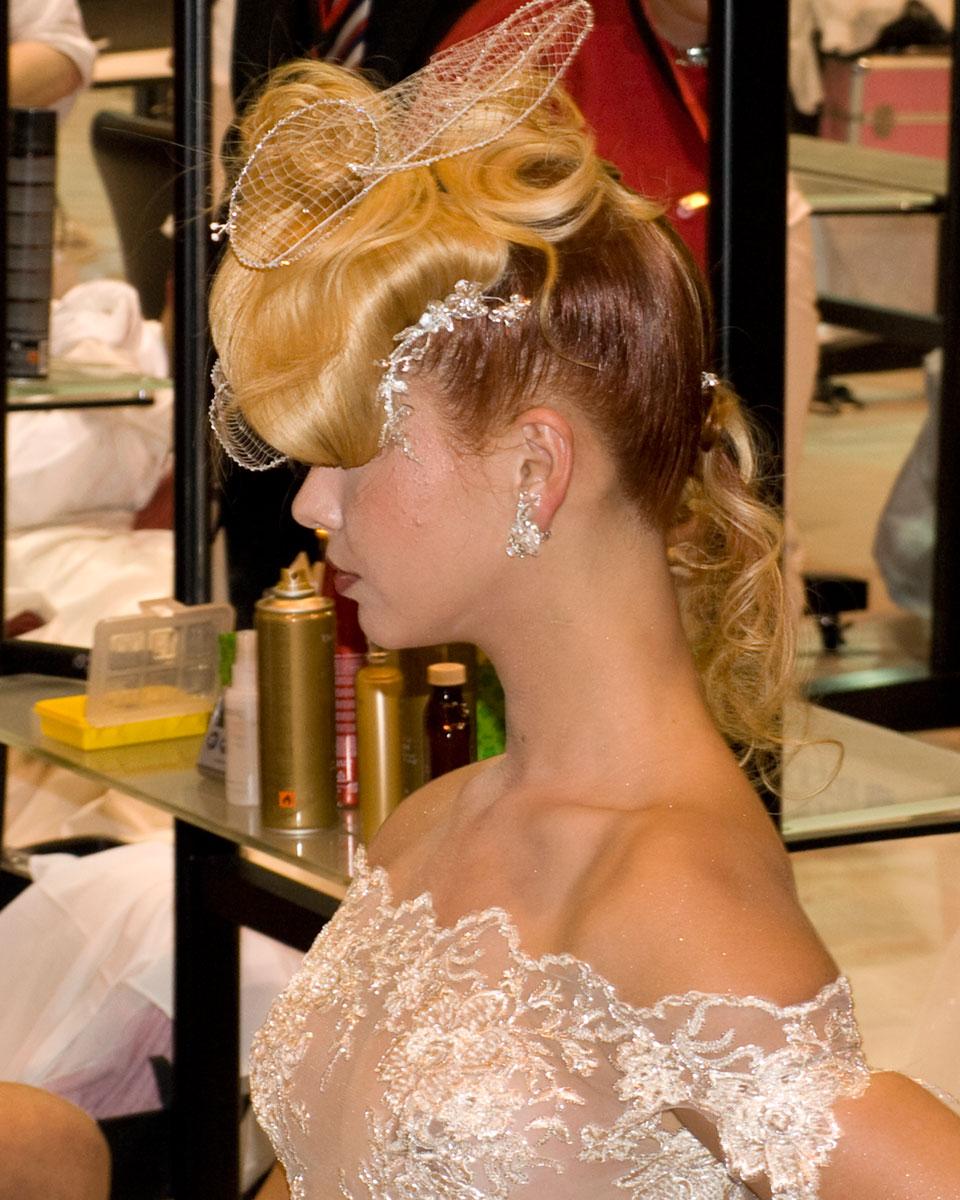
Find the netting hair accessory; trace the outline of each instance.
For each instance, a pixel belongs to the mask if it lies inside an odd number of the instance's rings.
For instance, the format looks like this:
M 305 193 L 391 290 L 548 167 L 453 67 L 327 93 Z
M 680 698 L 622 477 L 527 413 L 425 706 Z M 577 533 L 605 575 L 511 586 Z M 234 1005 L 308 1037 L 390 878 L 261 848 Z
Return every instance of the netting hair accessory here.
M 411 410 L 410 406 L 396 399 L 408 392 L 408 384 L 402 377 L 423 360 L 429 347 L 431 336 L 440 331 L 453 332 L 454 322 L 484 317 L 507 328 L 522 319 L 530 306 L 530 299 L 515 293 L 508 299 L 484 295 L 481 283 L 460 279 L 450 294 L 441 301 L 430 303 L 417 322 L 394 336 L 397 345 L 388 358 L 377 363 L 385 369 L 376 393 L 385 414 L 379 441 L 380 446 L 397 445 L 406 456 L 416 459 L 403 425 Z
M 247 423 L 234 397 L 226 375 L 218 358 L 210 374 L 214 392 L 209 411 L 209 420 L 215 436 L 229 458 L 240 467 L 253 471 L 262 471 L 274 468 L 289 460 L 255 433 Z
M 226 222 L 213 228 L 215 240 L 227 232 L 236 257 L 247 267 L 266 270 L 286 265 L 306 254 L 317 239 L 330 232 L 375 185 L 391 174 L 428 165 L 493 143 L 519 124 L 544 101 L 592 28 L 593 16 L 588 0 L 530 0 L 494 28 L 436 54 L 422 70 L 362 102 L 323 98 L 296 109 L 277 121 L 259 140 L 232 188 Z

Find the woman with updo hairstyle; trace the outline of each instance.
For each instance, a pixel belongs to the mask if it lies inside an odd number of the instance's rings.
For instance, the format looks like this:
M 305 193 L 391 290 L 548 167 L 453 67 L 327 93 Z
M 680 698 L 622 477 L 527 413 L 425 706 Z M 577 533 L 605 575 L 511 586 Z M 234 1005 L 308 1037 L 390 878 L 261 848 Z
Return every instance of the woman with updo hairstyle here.
M 473 641 L 494 663 L 506 695 L 506 753 L 440 777 L 406 799 L 360 856 L 350 890 L 257 1036 L 250 1065 L 253 1103 L 282 1163 L 269 1194 L 359 1200 L 627 1198 L 631 1200 L 900 1200 L 960 1195 L 960 1119 L 916 1082 L 869 1069 L 863 1059 L 849 988 L 800 908 L 785 851 L 755 788 L 781 741 L 779 714 L 789 687 L 793 640 L 780 576 L 781 522 L 761 497 L 760 459 L 737 397 L 710 373 L 711 323 L 703 280 L 655 204 L 623 188 L 556 79 L 591 27 L 586 0 L 532 0 L 499 27 L 436 58 L 423 72 L 384 92 L 359 75 L 313 61 L 283 67 L 245 118 L 246 152 L 224 231 L 230 240 L 211 293 L 211 322 L 219 355 L 212 423 L 228 454 L 251 468 L 289 461 L 308 468 L 293 509 L 301 523 L 329 531 L 328 565 L 371 641 L 387 649 Z

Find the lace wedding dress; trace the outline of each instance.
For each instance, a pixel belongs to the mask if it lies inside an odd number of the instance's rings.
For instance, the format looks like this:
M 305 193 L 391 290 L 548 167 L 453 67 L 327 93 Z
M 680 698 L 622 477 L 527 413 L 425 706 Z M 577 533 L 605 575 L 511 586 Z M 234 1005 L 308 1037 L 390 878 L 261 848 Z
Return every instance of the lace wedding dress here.
M 286 1170 L 293 1200 L 614 1200 L 737 1200 L 754 1195 L 739 1180 L 765 1175 L 777 1200 L 817 1200 L 819 1172 L 840 1137 L 832 1109 L 838 1098 L 859 1096 L 869 1082 L 847 983 L 840 977 L 807 1002 L 783 1007 L 758 998 L 696 993 L 667 997 L 649 1009 L 628 1005 L 590 966 L 567 955 L 527 956 L 508 915 L 498 908 L 469 914 L 449 928 L 438 925 L 429 893 L 405 902 L 393 901 L 386 872 L 361 857 L 349 892 L 258 1033 L 251 1059 L 251 1085 L 256 1112 Z M 679 1109 L 701 1114 L 716 1129 L 719 1157 L 712 1154 L 671 1112 Z

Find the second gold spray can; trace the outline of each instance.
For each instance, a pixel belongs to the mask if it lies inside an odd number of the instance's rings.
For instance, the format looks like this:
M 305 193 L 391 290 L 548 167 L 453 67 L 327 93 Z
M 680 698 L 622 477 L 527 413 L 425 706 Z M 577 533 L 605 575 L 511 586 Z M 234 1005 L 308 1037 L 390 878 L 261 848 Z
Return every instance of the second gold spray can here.
M 404 681 L 394 655 L 372 645 L 368 651 L 366 664 L 359 669 L 355 680 L 358 748 L 358 790 L 361 832 L 364 842 L 368 843 L 381 825 L 403 798 L 403 783 L 401 705 Z
M 336 746 L 334 712 L 334 667 L 335 621 L 333 601 L 317 594 L 305 571 L 283 569 L 278 585 L 256 604 L 255 623 L 257 631 L 260 708 L 260 757 L 262 822 L 265 828 L 296 833 L 332 826 L 337 823 Z

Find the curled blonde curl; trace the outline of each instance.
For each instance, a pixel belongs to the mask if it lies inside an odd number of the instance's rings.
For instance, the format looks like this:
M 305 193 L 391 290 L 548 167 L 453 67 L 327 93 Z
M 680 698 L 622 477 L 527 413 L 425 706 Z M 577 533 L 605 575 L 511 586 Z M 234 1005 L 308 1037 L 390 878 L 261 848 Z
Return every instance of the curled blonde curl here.
M 778 514 L 759 495 L 757 437 L 736 395 L 718 382 L 708 411 L 699 468 L 688 478 L 668 552 L 680 599 L 683 618 L 707 699 L 718 726 L 738 750 L 741 764 L 767 785 L 775 788 L 784 703 L 791 694 L 796 636 L 786 600 L 782 570 L 783 526 Z

